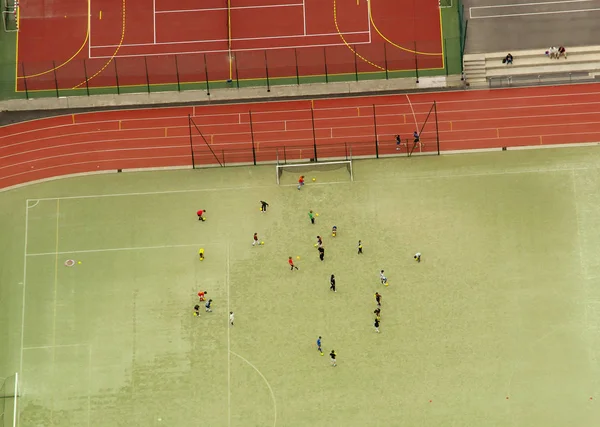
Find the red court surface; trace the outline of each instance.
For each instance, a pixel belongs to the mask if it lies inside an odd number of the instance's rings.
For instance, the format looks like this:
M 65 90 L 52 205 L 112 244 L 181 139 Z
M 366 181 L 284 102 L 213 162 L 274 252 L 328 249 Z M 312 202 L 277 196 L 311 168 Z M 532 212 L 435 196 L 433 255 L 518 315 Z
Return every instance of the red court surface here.
M 329 75 L 373 72 L 424 69 L 443 68 L 440 14 L 437 0 L 344 0 L 180 0 L 176 2 L 165 0 L 56 0 L 21 0 L 20 5 L 20 29 L 18 37 L 18 90 L 39 90 L 68 89 L 85 86 L 86 79 L 90 87 L 106 87 L 118 85 L 145 85 L 148 79 L 151 84 L 176 84 L 178 73 L 181 82 L 204 82 L 208 71 L 210 81 L 221 81 L 237 77 L 241 79 L 264 79 L 269 68 L 269 78 L 296 77 L 296 62 L 299 76 L 316 76 L 325 74 L 325 64 Z
M 192 166 L 188 115 L 191 115 L 213 150 L 225 163 L 252 162 L 252 137 L 255 144 L 257 162 L 274 162 L 285 146 L 288 160 L 305 160 L 311 157 L 314 141 L 325 156 L 343 156 L 349 146 L 354 156 L 375 156 L 373 108 L 375 107 L 380 155 L 406 155 L 406 150 L 397 152 L 393 136 L 398 133 L 408 139 L 417 125 L 421 128 L 434 99 L 437 103 L 441 151 L 600 142 L 600 84 L 458 92 L 445 92 L 402 95 L 239 104 L 164 108 L 85 113 L 38 120 L 0 127 L 0 188 L 68 174 L 125 169 L 180 166 Z M 202 139 L 192 130 L 196 163 L 216 163 Z M 435 129 L 428 127 L 422 134 L 423 146 L 418 147 L 417 152 L 435 151 Z M 313 141 L 311 106 L 314 110 L 315 132 Z

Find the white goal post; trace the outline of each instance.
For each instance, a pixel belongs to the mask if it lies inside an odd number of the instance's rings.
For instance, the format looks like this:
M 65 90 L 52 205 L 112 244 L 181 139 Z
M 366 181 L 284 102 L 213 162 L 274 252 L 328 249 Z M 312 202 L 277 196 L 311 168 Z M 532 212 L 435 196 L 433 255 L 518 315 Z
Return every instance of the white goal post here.
M 297 175 L 308 174 L 309 172 L 330 171 L 344 169 L 346 169 L 349 174 L 350 180 L 354 181 L 353 177 L 352 160 L 343 160 L 341 161 L 332 161 L 316 162 L 304 163 L 276 164 L 276 174 L 277 184 L 279 185 L 281 181 L 281 177 L 284 171 L 293 173 Z

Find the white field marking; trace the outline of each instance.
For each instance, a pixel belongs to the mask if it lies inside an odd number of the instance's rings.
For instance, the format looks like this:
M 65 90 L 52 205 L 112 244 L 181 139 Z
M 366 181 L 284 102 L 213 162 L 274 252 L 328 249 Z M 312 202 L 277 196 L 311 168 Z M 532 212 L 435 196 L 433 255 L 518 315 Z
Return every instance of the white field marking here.
M 585 278 L 588 276 L 584 265 L 583 254 L 583 239 L 581 231 L 581 226 L 580 213 L 578 205 L 578 202 L 575 171 L 573 169 L 571 172 L 572 188 L 574 199 L 575 219 L 577 230 L 578 246 L 580 262 L 580 268 L 581 276 Z
M 413 117 L 415 123 L 416 131 L 419 133 L 420 130 L 419 127 L 415 113 L 412 103 L 407 93 L 406 96 L 406 97 L 410 107 Z
M 595 8 L 572 10 L 551 11 L 539 12 L 527 12 L 523 13 L 503 14 L 493 15 L 473 16 L 472 7 L 469 11 L 470 19 L 479 19 L 496 18 L 515 17 L 524 16 L 547 15 L 557 14 L 576 13 L 583 13 L 588 12 L 599 11 L 600 8 Z
M 61 344 L 55 345 L 39 346 L 35 346 L 25 347 L 24 350 L 36 350 L 45 349 L 60 348 L 75 347 L 79 347 L 90 346 L 90 344 L 88 343 L 76 343 L 74 344 Z
M 474 6 L 470 9 L 489 8 L 517 7 L 538 6 L 543 6 L 551 4 L 559 4 L 578 3 L 595 2 L 599 0 L 561 0 L 559 1 L 540 2 L 526 3 L 500 4 L 495 5 L 481 6 Z
M 21 347 L 20 352 L 19 373 L 23 374 L 23 363 L 24 341 L 24 335 L 25 315 L 26 293 L 27 269 L 27 258 L 28 236 L 28 215 L 29 209 L 28 207 L 29 199 L 26 200 L 25 209 L 26 214 L 25 217 L 24 248 L 23 263 L 23 276 L 22 293 L 23 291 L 22 304 L 21 329 L 20 346 Z
M 91 425 L 91 392 L 92 370 L 92 346 L 88 345 L 89 352 L 88 365 L 88 418 L 88 427 L 92 426 Z
M 156 19 L 156 13 L 157 15 L 156 6 L 156 0 L 153 0 L 153 44 L 156 44 L 157 42 Z
M 240 41 L 256 41 L 278 39 L 312 37 L 322 37 L 326 36 L 339 37 L 339 33 L 322 33 L 320 34 L 298 34 L 275 36 L 252 37 L 246 38 L 233 38 L 231 42 Z M 166 45 L 196 44 L 209 43 L 225 43 L 229 41 L 228 39 L 211 39 L 207 40 L 197 40 L 181 41 L 159 42 L 155 44 L 159 46 Z M 133 44 L 111 45 L 102 45 L 92 46 L 93 49 L 124 47 L 130 47 L 153 46 L 155 43 L 131 43 Z M 235 49 L 235 51 L 245 51 L 273 49 L 286 49 L 292 47 L 286 46 L 279 47 L 262 47 L 243 49 Z M 361 31 L 343 32 L 342 35 L 368 34 L 368 30 Z M 192 52 L 195 53 L 201 53 L 222 52 L 222 50 L 208 50 L 204 51 Z M 311 45 L 306 44 L 300 47 L 314 47 L 325 46 L 322 44 Z M 173 53 L 161 53 L 161 55 L 168 55 Z M 183 52 L 176 52 L 177 55 L 186 53 Z M 148 56 L 151 54 L 142 54 L 142 56 Z M 345 45 L 344 43 L 340 43 L 341 45 Z
M 231 426 L 231 347 L 230 334 L 231 326 L 229 323 L 230 303 L 230 282 L 229 284 L 230 276 L 230 249 L 228 243 L 227 247 L 226 258 L 226 303 L 227 308 L 226 313 L 227 318 L 226 322 L 227 328 L 227 380 L 228 402 L 228 426 Z
M 232 351 L 229 352 L 242 360 L 255 370 L 260 376 L 268 387 L 273 403 L 274 410 L 274 414 L 273 427 L 276 427 L 277 421 L 277 407 L 275 395 L 273 390 L 270 384 L 266 378 L 258 368 L 246 359 L 240 355 Z
M 303 22 L 304 36 L 308 35 L 307 34 L 307 30 L 306 11 L 306 7 L 305 0 L 302 1 L 303 13 Z
M 264 5 L 244 6 L 240 6 L 228 8 L 227 7 L 215 8 L 188 9 L 162 10 L 154 12 L 158 14 L 181 13 L 204 12 L 219 11 L 235 10 L 256 9 L 274 8 L 293 7 L 298 7 L 303 6 L 303 3 L 296 3 L 294 4 L 286 4 Z
M 199 243 L 192 243 L 190 244 L 166 245 L 149 246 L 131 247 L 112 248 L 96 249 L 80 250 L 66 251 L 54 252 L 36 253 L 26 254 L 30 257 L 35 256 L 63 255 L 69 254 L 90 253 L 110 252 L 123 251 L 148 250 L 161 249 L 183 248 L 190 247 L 201 247 L 207 244 Z M 62 200 L 66 198 L 59 198 L 56 200 Z
M 10 147 L 46 140 L 50 140 L 70 136 L 81 136 L 102 133 L 124 132 L 112 129 L 110 130 L 63 133 L 51 136 L 31 139 L 12 144 L 4 145 Z M 502 120 L 533 118 L 546 118 L 600 114 L 597 110 L 579 113 L 561 113 L 530 115 L 506 116 L 501 117 Z M 525 106 L 512 106 L 514 107 L 477 109 L 455 110 L 444 112 L 437 112 L 440 116 L 457 113 L 527 109 L 532 108 Z M 50 148 L 72 147 L 83 144 L 94 144 L 107 142 L 144 140 L 148 138 L 121 138 L 91 141 L 84 141 L 68 144 L 54 145 Z M 592 102 L 590 103 L 536 105 L 536 109 L 559 107 L 596 105 L 600 102 Z M 444 120 L 439 120 L 439 123 L 477 122 L 497 119 L 494 116 L 489 118 Z M 50 147 L 45 147 L 37 149 L 22 151 L 0 157 L 3 159 L 46 150 Z M 335 120 L 358 119 L 356 115 L 350 116 L 338 116 L 330 118 L 315 118 L 315 122 Z M 166 147 L 126 148 L 113 150 L 113 151 L 132 150 L 147 150 L 153 148 L 181 148 L 181 146 L 170 145 Z M 219 127 L 229 127 L 232 123 L 214 123 L 206 122 L 202 126 Z M 219 115 L 207 115 L 202 117 L 216 117 L 237 116 L 241 113 L 228 113 Z M 163 125 L 158 127 L 143 127 L 132 129 L 137 131 L 162 129 Z M 189 138 L 186 136 L 172 136 L 168 137 L 160 136 L 154 139 L 177 139 Z M 249 131 L 245 132 L 219 133 L 218 135 L 249 135 Z M 395 117 L 402 112 L 384 114 L 378 113 L 376 117 Z M 262 120 L 255 122 L 263 124 L 274 123 L 281 123 L 281 120 Z M 304 122 L 311 118 L 301 118 L 299 119 L 286 119 L 285 122 Z M 280 113 L 309 112 L 309 110 L 281 110 Z M 503 129 L 534 127 L 539 125 L 527 125 L 523 126 L 503 127 Z M 169 126 L 170 129 L 187 129 L 187 126 Z M 333 129 L 343 129 L 363 126 L 353 126 L 333 127 Z M 92 122 L 94 123 L 103 123 L 118 122 L 118 120 Z M 268 112 L 252 112 L 254 117 Z M 321 128 L 317 126 L 316 130 L 330 129 L 331 125 Z M 53 127 L 43 128 L 44 130 L 64 127 L 64 125 Z M 573 123 L 580 125 L 598 123 L 596 122 Z M 169 119 L 174 117 L 160 117 L 155 120 Z M 304 129 L 294 129 L 299 131 L 312 130 L 312 127 Z M 405 106 L 405 104 L 391 104 L 388 106 Z M 483 128 L 477 130 L 497 129 L 497 127 Z M 424 110 L 416 115 L 424 115 L 428 114 Z M 262 131 L 257 133 L 280 132 L 279 131 Z M 131 119 L 135 120 L 149 120 L 147 119 Z M 24 134 L 29 132 L 21 132 L 18 134 Z M 412 105 L 425 105 L 416 103 Z M 327 111 L 324 109 L 316 111 Z M 267 113 L 272 116 L 272 112 Z M 63 157 L 63 155 L 54 157 Z M 182 117 L 175 117 L 177 119 Z
M 253 48 L 241 49 L 237 48 L 232 52 L 242 52 L 274 50 L 289 49 L 299 49 L 309 47 L 322 47 L 345 46 L 345 43 L 330 43 L 328 44 L 319 44 L 287 46 Z M 229 49 L 219 49 L 215 50 L 202 50 L 177 52 L 177 55 L 185 55 L 209 53 L 228 53 Z M 163 56 L 168 55 L 171 53 L 162 52 L 160 53 L 126 54 L 114 56 L 115 58 L 136 57 Z M 93 56 L 89 59 L 105 59 L 114 57 L 110 55 L 108 56 Z M 352 45 L 357 45 L 370 44 L 369 40 L 362 42 L 353 42 Z M 367 32 L 363 33 L 367 35 Z M 310 38 L 310 35 L 306 36 Z
M 30 205 L 28 201 L 27 205 L 27 209 L 30 209 L 38 205 L 39 204 L 39 200 L 31 200 L 32 202 L 35 201 L 35 203 Z
M 471 89 L 471 93 L 484 94 L 484 98 L 460 99 L 454 99 L 438 101 L 438 105 L 469 103 L 480 101 L 493 102 L 507 100 L 516 101 L 530 99 L 564 97 L 575 97 L 579 95 L 593 95 L 600 94 L 600 91 L 588 91 L 580 93 L 557 94 L 549 93 L 541 95 L 491 98 L 489 96 L 489 92 L 508 92 L 522 90 L 522 88 L 487 88 L 483 89 Z M 170 107 L 160 106 L 156 107 L 136 108 L 132 107 L 118 111 L 129 112 L 134 111 L 139 112 L 157 110 L 169 111 L 182 108 L 180 107 Z M 71 124 L 58 125 L 12 133 L 0 136 L 0 141 L 4 138 L 27 133 L 31 133 L 43 130 L 69 126 L 74 126 Z M 265 105 L 266 101 L 253 101 L 249 100 L 244 102 L 235 102 L 228 104 L 232 106 Z M 575 88 L 589 86 L 598 87 L 596 83 L 583 82 L 570 84 L 570 88 Z M 361 107 L 361 105 L 345 105 L 347 106 L 333 107 L 317 110 L 331 110 Z M 348 100 L 367 98 L 373 98 L 373 95 L 354 95 L 343 99 Z M 382 95 L 376 97 L 382 99 L 399 97 L 398 93 L 393 95 Z M 291 101 L 282 99 L 278 100 L 269 101 L 269 104 L 286 103 Z M 31 123 L 42 120 L 47 120 L 47 118 L 40 118 L 38 119 L 27 120 L 19 123 Z M 98 114 L 97 110 L 88 112 L 78 113 L 78 116 L 84 116 L 88 114 Z M 147 116 L 138 118 L 125 120 L 147 120 L 156 118 Z M 448 91 L 432 91 L 427 94 L 448 94 Z M 431 105 L 431 102 L 418 102 L 413 105 L 423 105 L 427 104 Z M 0 125 L 0 129 L 12 126 L 12 124 Z M 401 104 L 381 104 L 378 106 L 383 107 L 389 105 L 403 105 Z M 363 105 L 372 109 L 372 103 Z M 66 117 L 70 115 L 60 115 L 52 118 Z M 532 108 L 532 106 L 527 107 L 508 107 L 511 108 Z M 105 121 L 91 122 L 86 123 L 100 123 Z M 578 104 L 561 104 L 564 105 L 580 105 Z M 326 100 L 332 100 L 335 98 L 323 99 Z

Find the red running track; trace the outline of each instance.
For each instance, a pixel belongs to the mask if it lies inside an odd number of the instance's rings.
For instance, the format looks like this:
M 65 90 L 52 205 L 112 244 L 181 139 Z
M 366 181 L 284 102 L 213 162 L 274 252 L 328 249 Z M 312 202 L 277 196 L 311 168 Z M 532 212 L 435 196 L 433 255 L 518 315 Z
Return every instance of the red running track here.
M 68 174 L 123 169 L 182 166 L 191 166 L 190 139 L 188 115 L 191 115 L 213 150 L 228 163 L 252 162 L 250 114 L 258 162 L 275 161 L 276 149 L 286 146 L 288 159 L 306 159 L 312 152 L 313 138 L 311 103 L 314 109 L 316 143 L 327 153 L 324 157 L 343 155 L 345 144 L 352 147 L 353 156 L 375 154 L 373 110 L 375 106 L 380 154 L 396 154 L 394 135 L 400 133 L 406 140 L 415 129 L 415 120 L 420 129 L 434 100 L 437 104 L 441 151 L 600 142 L 600 84 L 568 86 L 417 94 L 274 102 L 127 110 L 86 113 L 42 119 L 0 127 L 0 188 Z M 215 163 L 214 159 L 194 129 L 193 138 L 197 163 Z M 422 134 L 425 152 L 433 150 L 434 122 L 430 119 Z

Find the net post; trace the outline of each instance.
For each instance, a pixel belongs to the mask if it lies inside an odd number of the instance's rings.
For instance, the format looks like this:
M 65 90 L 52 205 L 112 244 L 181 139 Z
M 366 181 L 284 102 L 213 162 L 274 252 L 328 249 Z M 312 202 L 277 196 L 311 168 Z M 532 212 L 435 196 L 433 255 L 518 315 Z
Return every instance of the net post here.
M 269 73 L 267 55 L 267 50 L 264 50 L 265 69 L 266 73 L 267 91 L 268 92 L 270 92 L 270 88 Z
M 209 84 L 208 69 L 206 55 L 206 53 L 203 54 L 204 62 L 205 74 L 206 84 L 207 96 L 210 96 L 210 89 Z
M 383 46 L 384 50 L 384 63 L 386 80 L 389 80 L 389 73 L 387 55 L 387 47 L 386 49 L 387 44 L 384 40 Z
M 326 47 L 323 47 L 324 61 L 324 62 L 325 80 L 327 84 L 329 82 L 328 75 L 327 59 L 326 52 Z
M 253 160 L 253 164 L 256 165 L 256 159 L 255 142 L 253 128 L 252 114 L 250 109 L 249 111 L 249 122 L 251 137 L 252 148 Z
M 117 94 L 120 94 L 120 88 L 118 74 L 117 60 L 116 57 L 113 59 L 115 72 L 115 77 L 117 89 Z
M 59 98 L 59 92 L 57 76 L 56 69 L 55 61 L 53 59 L 53 72 L 55 84 L 56 93 L 56 97 Z
M 87 72 L 86 59 L 83 59 L 83 63 L 84 73 L 86 88 L 87 96 L 90 96 L 89 87 L 88 73 Z
M 188 114 L 188 121 L 190 141 L 190 149 L 192 164 L 192 168 L 195 169 L 195 161 L 193 147 L 192 127 L 192 121 L 191 116 L 192 115 Z
M 417 45 L 415 40 L 414 42 L 414 51 L 415 67 L 416 79 L 416 83 L 419 83 L 419 79 L 418 64 Z
M 144 56 L 145 69 L 147 85 L 147 93 L 150 94 L 150 86 L 148 68 L 147 62 L 147 58 L 148 57 Z
M 314 110 L 311 105 L 311 120 L 312 124 L 313 140 L 314 160 L 316 163 L 318 160 L 317 151 L 316 138 L 316 134 L 314 116 Z
M 24 63 L 25 62 L 21 62 L 23 77 L 24 87 L 26 95 L 26 99 L 29 99 L 29 96 L 27 82 L 27 77 L 25 72 Z
M 355 79 L 357 83 L 359 80 L 358 73 L 357 56 L 356 45 L 353 46 L 354 57 L 355 75 Z
M 294 48 L 295 60 L 296 73 L 297 85 L 300 85 L 299 72 L 298 60 L 297 53 L 297 48 Z
M 374 103 L 373 106 L 373 116 L 374 126 L 375 146 L 375 150 L 377 160 L 379 158 L 378 143 L 377 120 L 376 122 L 376 107 Z
M 174 56 L 175 62 L 175 69 L 176 73 L 177 83 L 178 92 L 180 92 L 181 91 L 180 78 L 178 64 L 177 55 Z
M 235 55 L 234 58 L 235 73 L 236 79 L 236 84 L 238 90 L 240 87 L 238 70 L 237 55 Z
M 440 149 L 439 130 L 438 121 L 437 108 L 437 104 L 435 100 L 434 101 L 434 112 L 436 127 L 436 134 L 437 150 L 437 154 L 440 155 Z

